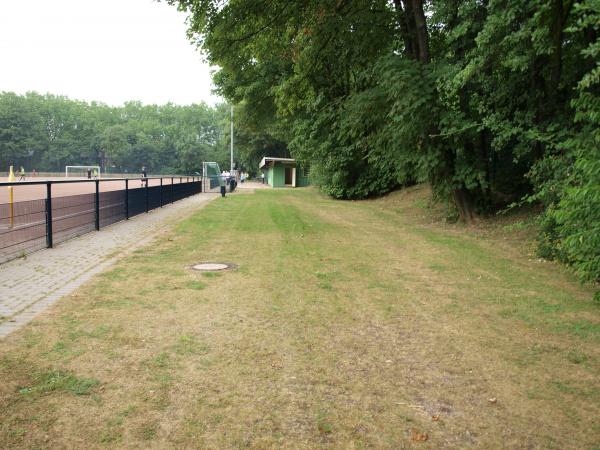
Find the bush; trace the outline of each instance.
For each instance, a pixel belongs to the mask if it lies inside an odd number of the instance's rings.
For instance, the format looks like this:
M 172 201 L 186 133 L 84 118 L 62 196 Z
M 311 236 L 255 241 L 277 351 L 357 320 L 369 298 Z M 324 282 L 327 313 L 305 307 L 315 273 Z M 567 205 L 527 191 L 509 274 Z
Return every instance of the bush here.
M 540 192 L 539 198 L 548 206 L 542 224 L 540 252 L 544 256 L 555 257 L 572 266 L 582 281 L 600 282 L 600 62 L 600 38 L 595 38 L 581 53 L 590 70 L 579 81 L 577 88 L 579 95 L 570 104 L 576 110 L 575 121 L 578 126 L 576 133 L 564 141 L 564 146 L 567 156 L 553 161 L 559 161 L 554 177 L 548 177 Z M 600 1 L 590 1 L 575 5 L 578 21 L 571 31 L 586 30 L 596 27 L 600 19 Z M 595 299 L 600 302 L 600 292 L 596 292 Z
M 557 250 L 560 257 L 573 267 L 581 279 L 591 281 L 600 281 L 600 150 L 596 148 L 587 152 L 581 152 L 574 167 L 573 173 L 570 179 L 570 185 L 567 189 L 557 208 L 548 214 L 556 223 L 556 230 L 559 241 Z

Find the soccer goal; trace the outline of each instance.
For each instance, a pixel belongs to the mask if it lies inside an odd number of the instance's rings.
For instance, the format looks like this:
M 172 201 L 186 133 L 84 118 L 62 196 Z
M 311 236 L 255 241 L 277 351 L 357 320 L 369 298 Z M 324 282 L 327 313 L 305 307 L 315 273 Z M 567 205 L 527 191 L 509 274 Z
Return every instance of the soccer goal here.
M 224 182 L 218 163 L 214 162 L 203 162 L 203 192 L 219 191 L 221 185 L 224 185 Z
M 101 176 L 100 166 L 95 165 L 91 166 L 86 166 L 84 165 L 80 166 L 70 165 L 65 167 L 65 177 L 88 178 L 88 170 L 90 178 L 100 178 Z

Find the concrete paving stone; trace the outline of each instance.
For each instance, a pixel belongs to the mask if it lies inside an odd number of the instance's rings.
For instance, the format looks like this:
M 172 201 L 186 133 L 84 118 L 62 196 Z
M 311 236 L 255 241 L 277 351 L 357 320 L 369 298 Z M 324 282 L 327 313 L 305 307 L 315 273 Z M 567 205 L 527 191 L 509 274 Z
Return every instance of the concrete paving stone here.
M 212 199 L 217 198 L 216 194 L 199 194 L 147 213 L 136 216 L 129 220 L 113 224 L 97 232 L 92 232 L 64 242 L 51 249 L 45 249 L 31 254 L 26 257 L 0 264 L 0 338 L 6 336 L 30 321 L 39 313 L 61 298 L 70 293 L 94 275 L 107 268 L 125 253 L 149 242 L 160 232 L 177 220 L 185 217 L 197 210 Z

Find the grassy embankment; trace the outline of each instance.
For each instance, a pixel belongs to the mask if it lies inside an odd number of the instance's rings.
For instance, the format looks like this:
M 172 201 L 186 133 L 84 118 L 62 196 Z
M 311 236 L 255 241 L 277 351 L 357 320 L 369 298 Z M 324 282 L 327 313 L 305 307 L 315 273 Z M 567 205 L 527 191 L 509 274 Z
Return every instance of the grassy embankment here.
M 431 223 L 422 188 L 374 201 L 340 202 L 321 197 L 313 190 L 261 191 L 218 199 L 176 227 L 169 238 L 133 253 L 22 330 L 0 342 L 0 448 L 133 447 L 139 448 L 314 447 L 360 448 L 365 447 L 592 448 L 600 442 L 600 309 L 591 299 L 592 294 L 558 266 L 528 257 L 512 231 L 500 228 L 468 229 Z M 216 274 L 193 273 L 188 266 L 201 261 L 228 261 L 239 265 L 238 270 Z

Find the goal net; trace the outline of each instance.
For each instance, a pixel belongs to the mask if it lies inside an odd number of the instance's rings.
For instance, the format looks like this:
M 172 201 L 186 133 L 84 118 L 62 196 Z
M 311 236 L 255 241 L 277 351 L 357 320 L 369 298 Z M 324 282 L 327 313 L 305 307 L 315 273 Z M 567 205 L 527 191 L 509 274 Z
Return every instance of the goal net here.
M 215 192 L 220 191 L 220 186 L 225 184 L 218 164 L 219 163 L 213 162 L 203 162 L 203 192 Z
M 101 176 L 100 166 L 95 165 L 93 166 L 77 166 L 69 165 L 71 166 L 66 166 L 65 171 L 65 177 L 90 178 L 100 178 Z

